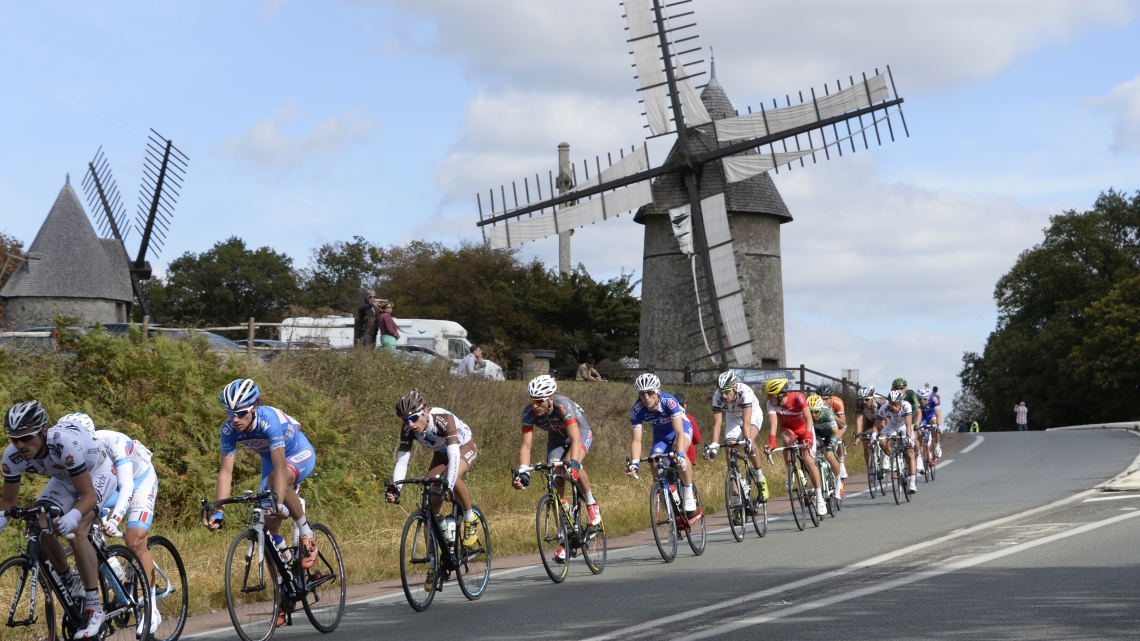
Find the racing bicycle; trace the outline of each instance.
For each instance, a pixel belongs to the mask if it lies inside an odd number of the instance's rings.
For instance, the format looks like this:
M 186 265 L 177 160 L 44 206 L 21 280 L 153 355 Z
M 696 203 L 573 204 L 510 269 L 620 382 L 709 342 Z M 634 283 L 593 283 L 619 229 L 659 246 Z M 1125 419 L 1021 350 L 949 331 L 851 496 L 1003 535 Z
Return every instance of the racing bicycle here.
M 821 521 L 814 504 L 814 497 L 815 487 L 806 471 L 806 467 L 804 463 L 804 451 L 809 449 L 808 445 L 798 442 L 790 446 L 784 446 L 773 449 L 767 456 L 769 463 L 773 463 L 771 454 L 789 449 L 792 453 L 791 459 L 787 464 L 787 476 L 786 487 L 791 504 L 793 517 L 799 530 L 804 530 L 809 519 L 814 527 L 818 527 Z
M 685 513 L 680 493 L 681 481 L 674 463 L 686 455 L 672 451 L 641 458 L 638 462 L 652 462 L 656 465 L 657 475 L 650 490 L 650 516 L 655 542 L 664 561 L 670 564 L 676 557 L 679 537 L 686 537 L 695 556 L 703 554 L 706 543 L 706 527 L 702 503 L 695 483 L 692 489 L 697 508 L 691 517 Z M 627 458 L 627 470 L 632 461 Z
M 724 448 L 728 463 L 728 471 L 726 477 L 725 498 L 731 533 L 736 541 L 741 542 L 744 538 L 746 521 L 751 520 L 754 530 L 759 537 L 765 537 L 767 530 L 767 500 L 763 497 L 762 487 L 755 480 L 755 469 L 746 453 L 754 446 L 750 440 L 738 441 L 725 441 Z
M 540 556 L 544 567 L 551 580 L 557 583 L 563 582 L 568 574 L 568 560 L 581 554 L 592 574 L 599 574 L 604 570 L 607 553 L 607 540 L 603 525 L 591 526 L 589 522 L 584 498 L 568 473 L 565 461 L 557 460 L 532 466 L 521 466 L 512 473 L 516 476 L 533 471 L 544 472 L 547 492 L 539 499 L 536 515 L 536 533 Z M 569 494 L 560 500 L 557 484 L 560 479 Z

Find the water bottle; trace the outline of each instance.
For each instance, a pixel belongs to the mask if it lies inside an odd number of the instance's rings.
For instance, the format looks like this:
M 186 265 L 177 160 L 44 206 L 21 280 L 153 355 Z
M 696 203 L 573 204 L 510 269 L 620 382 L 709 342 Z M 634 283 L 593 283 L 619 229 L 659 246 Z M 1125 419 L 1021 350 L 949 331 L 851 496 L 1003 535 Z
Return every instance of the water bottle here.
M 278 535 L 273 535 L 273 543 L 278 552 L 283 562 L 287 564 L 292 560 L 292 552 L 286 544 L 282 536 Z
M 675 485 L 670 484 L 670 489 L 671 495 L 675 504 L 680 505 L 681 501 L 678 494 L 677 489 Z
M 442 528 L 445 540 L 449 543 L 454 542 L 456 534 L 456 521 L 454 517 L 450 516 L 442 520 Z

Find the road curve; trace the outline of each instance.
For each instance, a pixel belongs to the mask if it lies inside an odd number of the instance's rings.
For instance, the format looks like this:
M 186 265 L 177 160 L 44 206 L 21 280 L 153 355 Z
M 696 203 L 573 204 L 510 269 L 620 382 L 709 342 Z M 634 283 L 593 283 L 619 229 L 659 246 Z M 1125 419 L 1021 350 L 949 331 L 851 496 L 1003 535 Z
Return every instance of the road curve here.
M 676 563 L 664 564 L 653 546 L 611 552 L 604 574 L 595 577 L 578 561 L 563 585 L 552 584 L 540 567 L 527 567 L 496 574 L 481 601 L 467 602 L 455 587 L 445 588 L 425 614 L 411 611 L 401 593 L 349 606 L 339 629 L 330 635 L 318 635 L 302 616 L 293 627 L 277 631 L 277 639 L 411 639 L 457 637 L 467 639 L 754 639 L 761 635 L 848 638 L 1124 638 L 1140 630 L 1140 612 L 1134 606 L 1140 593 L 1135 577 L 1140 551 L 1135 544 L 1140 524 L 1140 494 L 1112 495 L 1090 489 L 1122 472 L 1140 456 L 1140 437 L 1124 430 L 989 433 L 973 449 L 978 436 L 953 434 L 959 445 L 946 456 L 936 482 L 920 484 L 914 501 L 897 506 L 889 496 L 870 499 L 865 493 L 848 498 L 839 516 L 800 533 L 786 515 L 770 524 L 768 537 L 758 540 L 750 530 L 743 543 L 735 543 L 727 531 L 710 535 L 705 555 L 696 558 L 682 543 Z M 195 638 L 234 638 L 233 630 L 223 628 Z

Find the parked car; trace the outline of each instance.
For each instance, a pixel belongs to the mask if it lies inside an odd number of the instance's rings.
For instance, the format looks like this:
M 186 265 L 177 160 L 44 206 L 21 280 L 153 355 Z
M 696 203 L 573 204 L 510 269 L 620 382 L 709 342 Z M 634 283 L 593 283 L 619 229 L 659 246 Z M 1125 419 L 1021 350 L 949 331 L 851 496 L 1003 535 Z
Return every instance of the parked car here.
M 451 369 L 452 365 L 449 359 L 428 348 L 412 345 L 396 345 L 397 353 L 401 354 L 410 361 L 416 360 L 428 363 L 437 363 Z

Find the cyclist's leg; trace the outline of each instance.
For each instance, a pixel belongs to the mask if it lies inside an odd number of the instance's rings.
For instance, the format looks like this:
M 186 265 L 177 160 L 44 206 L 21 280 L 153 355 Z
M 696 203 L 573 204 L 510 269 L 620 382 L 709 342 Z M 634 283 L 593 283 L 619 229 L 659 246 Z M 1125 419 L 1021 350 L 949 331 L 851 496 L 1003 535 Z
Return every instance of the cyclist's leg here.
M 583 464 L 592 443 L 592 432 L 588 424 L 584 420 L 579 422 L 580 447 L 578 455 L 574 458 L 580 466 L 577 471 L 578 477 L 576 484 L 582 494 L 586 499 L 587 506 L 594 503 L 593 497 L 586 470 Z
M 153 561 L 147 545 L 147 540 L 153 520 L 157 489 L 157 478 L 155 470 L 152 466 L 146 475 L 134 480 L 134 490 L 131 501 L 126 514 L 126 527 L 124 535 L 125 544 L 136 554 L 142 564 L 151 586 L 154 586 Z
M 819 444 L 825 447 L 825 455 L 832 471 L 834 479 L 839 479 L 840 475 L 840 464 L 837 456 L 838 444 L 841 442 L 836 433 L 840 430 L 832 430 L 832 436 L 828 439 Z
M 906 455 L 908 463 L 908 470 L 911 477 L 915 476 L 917 472 L 916 459 L 916 450 L 915 439 L 908 439 L 906 442 Z
M 802 430 L 798 430 L 795 434 L 796 440 L 809 446 L 803 457 L 804 466 L 809 477 L 817 490 L 821 491 L 822 482 L 819 470 L 815 463 L 816 443 L 814 437 L 814 430 L 807 430 L 806 425 Z
M 62 481 L 52 477 L 38 496 L 35 502 L 36 506 L 54 505 L 64 513 L 71 510 L 79 499 L 79 495 L 71 489 Z M 62 576 L 70 569 L 66 552 L 54 534 L 49 536 L 41 536 L 40 541 L 41 545 L 45 550 L 56 572 Z M 50 528 L 46 515 L 40 515 L 40 527 Z M 86 532 L 77 528 L 76 532 Z
M 568 451 L 568 442 L 561 436 L 549 431 L 547 439 L 547 454 L 546 458 L 548 463 L 554 463 L 560 461 L 566 460 Z M 556 490 L 560 496 L 564 495 L 565 488 L 564 487 L 565 481 L 561 478 L 555 478 Z
M 470 442 L 460 447 L 459 469 L 453 493 L 455 501 L 466 513 L 471 511 L 471 502 L 468 490 L 463 478 L 474 462 L 477 456 L 474 444 Z M 435 476 L 446 477 L 448 464 L 447 454 L 443 452 L 436 452 L 433 457 L 429 471 L 427 476 Z M 438 497 L 433 506 L 438 512 Z
M 279 471 L 275 470 L 271 459 L 267 456 L 261 456 L 262 472 L 259 491 L 264 491 L 270 488 L 274 483 L 278 474 L 284 474 L 287 489 L 284 495 L 278 497 L 278 501 L 286 506 L 291 514 L 295 508 L 300 512 L 299 500 L 291 488 L 295 480 L 294 472 L 287 464 L 286 469 Z M 265 521 L 271 534 L 280 535 L 280 526 L 285 516 L 279 515 L 265 515 Z

